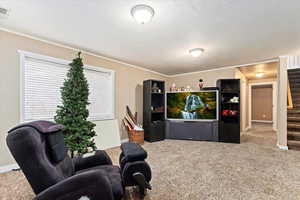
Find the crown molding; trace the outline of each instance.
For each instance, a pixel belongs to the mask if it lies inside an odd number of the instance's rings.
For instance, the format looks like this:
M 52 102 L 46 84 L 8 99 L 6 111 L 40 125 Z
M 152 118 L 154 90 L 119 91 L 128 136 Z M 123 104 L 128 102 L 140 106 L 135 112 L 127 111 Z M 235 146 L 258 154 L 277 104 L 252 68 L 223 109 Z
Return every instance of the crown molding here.
M 168 77 L 168 75 L 158 72 L 148 69 L 144 67 L 139 66 L 128 63 L 115 59 L 106 57 L 92 52 L 86 50 L 82 50 L 71 46 L 62 44 L 38 37 L 23 33 L 9 29 L 2 27 L 0 27 L 0 30 L 6 32 L 10 33 L 24 37 L 42 42 L 59 47 L 75 51 L 80 51 L 84 54 L 92 56 L 103 59 L 109 61 L 124 65 L 128 67 L 134 68 L 139 70 L 148 72 L 156 74 L 164 77 Z
M 264 64 L 273 62 L 277 62 L 280 60 L 277 58 L 273 58 L 275 59 L 271 59 L 263 61 L 262 61 L 246 64 L 237 65 L 227 66 L 211 69 L 206 70 L 202 70 L 193 72 L 183 73 L 171 75 L 169 75 L 170 78 L 174 77 L 190 75 L 204 72 L 214 71 L 228 69 L 234 68 L 245 67 L 253 65 Z

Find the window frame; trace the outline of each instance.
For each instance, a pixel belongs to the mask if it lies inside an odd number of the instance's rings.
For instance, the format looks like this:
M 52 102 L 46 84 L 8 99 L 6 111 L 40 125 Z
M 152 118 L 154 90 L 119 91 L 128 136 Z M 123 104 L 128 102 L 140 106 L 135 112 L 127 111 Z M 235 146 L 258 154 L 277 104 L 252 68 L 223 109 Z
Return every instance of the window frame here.
M 16 50 L 19 54 L 20 76 L 20 98 L 19 96 L 20 102 L 20 110 L 19 121 L 22 123 L 31 121 L 36 119 L 34 119 L 26 120 L 25 115 L 25 82 L 25 66 L 26 58 L 29 58 L 36 59 L 48 62 L 51 62 L 62 65 L 62 67 L 66 67 L 72 62 L 67 60 L 56 58 L 49 56 L 39 54 L 26 51 L 22 50 Z M 91 70 L 96 71 L 102 73 L 109 74 L 111 81 L 112 90 L 113 90 L 111 94 L 112 104 L 112 113 L 106 114 L 100 117 L 93 117 L 88 120 L 93 121 L 98 121 L 111 120 L 115 119 L 115 109 L 116 103 L 115 96 L 115 71 L 101 67 L 98 67 L 84 64 L 84 69 L 87 70 Z M 46 118 L 48 119 L 40 119 L 43 120 L 48 120 L 52 121 L 55 119 L 51 118 Z

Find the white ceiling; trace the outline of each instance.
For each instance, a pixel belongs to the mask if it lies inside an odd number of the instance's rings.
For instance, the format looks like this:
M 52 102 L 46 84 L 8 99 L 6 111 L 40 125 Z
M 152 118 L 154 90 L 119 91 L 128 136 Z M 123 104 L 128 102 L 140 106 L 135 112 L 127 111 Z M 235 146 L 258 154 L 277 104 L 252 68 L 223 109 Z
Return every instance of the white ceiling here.
M 277 77 L 278 71 L 277 69 L 279 64 L 278 62 L 270 62 L 272 63 L 267 63 L 254 65 L 242 67 L 239 67 L 239 69 L 244 75 L 248 80 L 252 80 L 267 79 L 273 78 L 273 79 Z M 257 72 L 258 73 L 264 73 L 263 77 L 256 77 Z
M 10 15 L 6 19 L 0 18 L 0 27 L 28 34 L 93 52 L 108 57 L 116 59 L 169 75 L 188 72 L 203 70 L 232 65 L 244 64 L 273 58 L 282 55 L 298 52 L 300 48 L 300 0 L 165 0 L 46 0 L 0 0 L 0 5 L 10 9 Z M 143 25 L 136 23 L 130 14 L 130 10 L 134 5 L 143 3 L 152 6 L 155 11 L 155 16 L 150 23 Z M 194 58 L 187 54 L 189 49 L 198 47 L 206 49 L 205 54 L 198 58 Z

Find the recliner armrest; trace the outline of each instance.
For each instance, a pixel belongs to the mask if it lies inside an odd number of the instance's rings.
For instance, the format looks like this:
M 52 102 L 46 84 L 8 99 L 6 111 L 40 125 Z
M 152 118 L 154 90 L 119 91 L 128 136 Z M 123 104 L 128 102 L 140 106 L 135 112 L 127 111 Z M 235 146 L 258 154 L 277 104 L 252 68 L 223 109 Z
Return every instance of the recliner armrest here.
M 106 200 L 114 200 L 111 184 L 106 174 L 100 169 L 95 169 L 75 175 L 60 182 L 52 186 L 38 194 L 33 200 L 75 200 L 79 199 L 84 196 L 88 197 L 89 199 Z
M 102 150 L 97 150 L 94 155 L 87 156 L 83 155 L 73 158 L 73 162 L 75 167 L 75 171 L 77 171 L 93 167 L 101 165 L 112 165 L 112 162 L 110 158 L 106 152 Z

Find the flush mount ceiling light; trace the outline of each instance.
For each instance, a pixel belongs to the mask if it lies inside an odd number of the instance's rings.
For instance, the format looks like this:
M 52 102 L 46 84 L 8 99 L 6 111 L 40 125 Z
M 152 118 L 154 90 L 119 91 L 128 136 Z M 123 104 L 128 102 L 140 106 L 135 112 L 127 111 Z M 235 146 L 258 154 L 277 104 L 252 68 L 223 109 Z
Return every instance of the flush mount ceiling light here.
M 189 50 L 189 54 L 193 57 L 198 57 L 202 54 L 204 53 L 204 49 L 200 48 L 197 48 Z
M 264 73 L 262 72 L 258 73 L 256 73 L 256 77 L 259 78 L 263 77 L 264 75 Z
M 7 16 L 9 12 L 8 9 L 1 7 L 0 8 L 0 15 L 5 16 Z
M 141 4 L 134 6 L 131 10 L 131 14 L 132 16 L 138 23 L 143 24 L 148 23 L 153 18 L 154 14 L 154 9 L 147 5 Z

